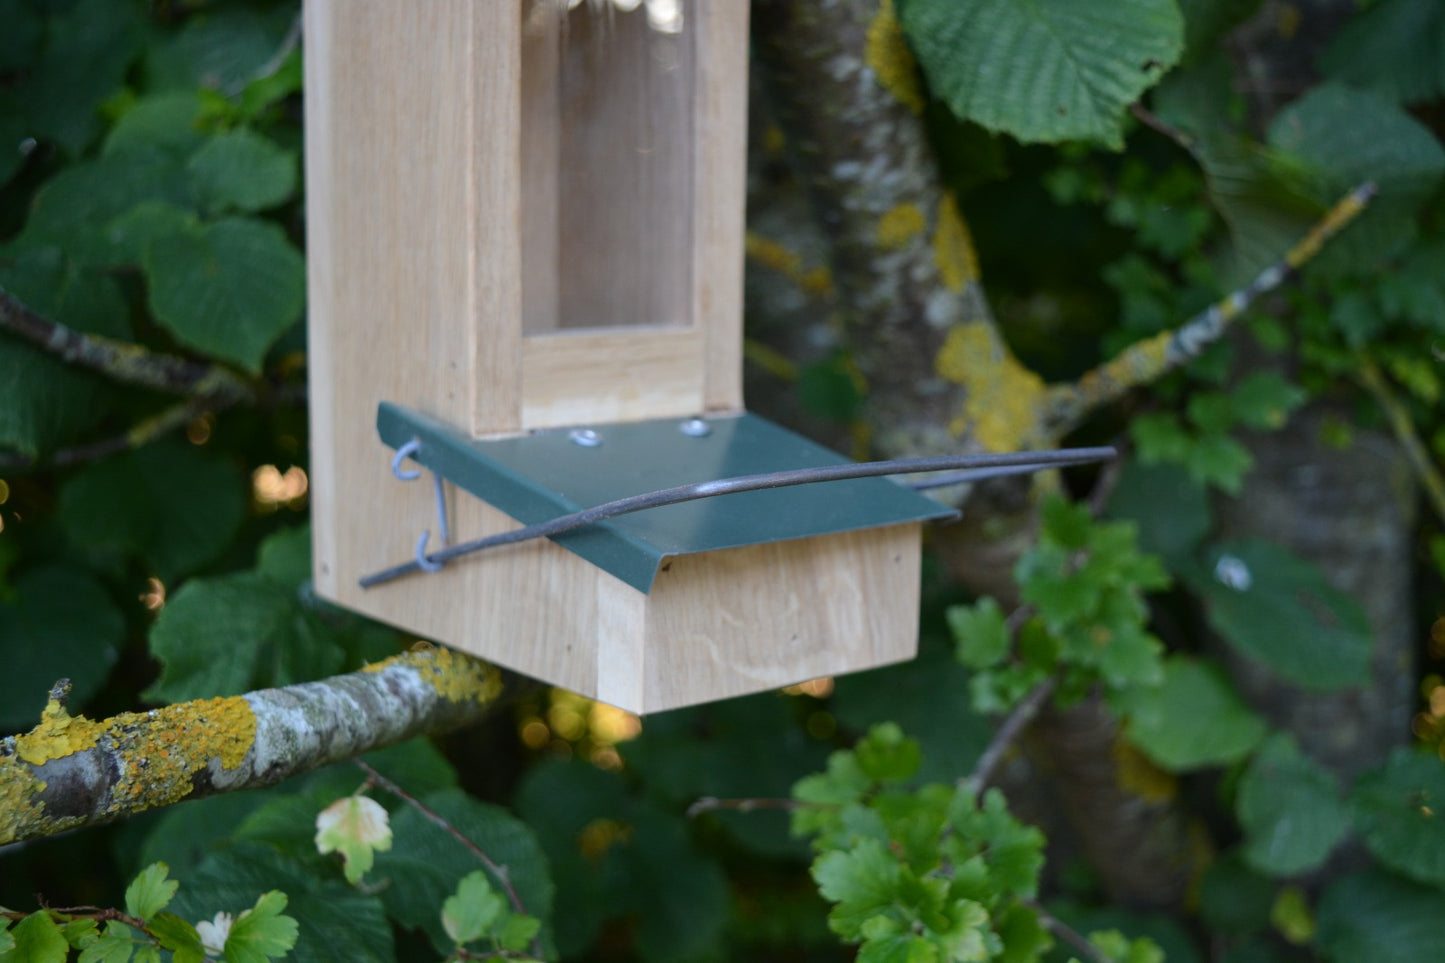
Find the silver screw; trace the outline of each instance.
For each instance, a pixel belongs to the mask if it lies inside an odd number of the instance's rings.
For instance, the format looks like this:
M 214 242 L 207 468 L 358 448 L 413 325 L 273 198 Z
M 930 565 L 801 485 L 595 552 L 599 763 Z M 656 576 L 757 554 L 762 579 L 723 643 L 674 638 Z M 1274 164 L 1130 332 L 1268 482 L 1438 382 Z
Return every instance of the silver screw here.
M 592 429 L 584 428 L 571 429 L 568 437 L 573 443 L 583 447 L 599 447 L 602 443 L 602 438 L 599 433 Z
M 707 422 L 700 418 L 692 418 L 682 422 L 680 426 L 682 433 L 691 437 L 705 437 L 711 433 L 711 427 Z

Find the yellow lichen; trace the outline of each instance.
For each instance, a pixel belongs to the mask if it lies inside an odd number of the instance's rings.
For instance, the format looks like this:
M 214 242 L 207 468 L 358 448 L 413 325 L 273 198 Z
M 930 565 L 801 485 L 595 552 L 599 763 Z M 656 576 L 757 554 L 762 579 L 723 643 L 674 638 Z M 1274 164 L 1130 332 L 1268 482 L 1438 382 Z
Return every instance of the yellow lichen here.
M 934 259 L 942 281 L 951 292 L 961 292 L 966 283 L 977 280 L 980 275 L 976 252 L 966 224 L 960 214 L 952 192 L 946 192 L 939 206 L 937 222 L 933 238 Z
M 441 646 L 430 647 L 430 658 L 413 660 L 413 665 L 425 681 L 434 687 L 441 696 L 455 703 L 475 702 L 484 705 L 494 700 L 500 693 L 502 687 L 500 673 L 496 668 L 481 661 Z
M 22 760 L 35 766 L 94 747 L 105 727 L 86 718 L 70 716 L 62 704 L 51 698 L 43 710 L 40 723 L 29 732 L 16 738 L 17 753 Z
M 829 294 L 832 289 L 831 275 L 826 267 L 805 268 L 801 256 L 780 243 L 753 232 L 745 234 L 745 253 L 748 258 L 784 276 L 809 293 L 820 296 Z
M 924 231 L 926 222 L 923 212 L 914 204 L 904 203 L 889 210 L 880 217 L 877 230 L 877 240 L 879 245 L 885 249 L 898 250 L 907 246 L 913 239 Z
M 1174 332 L 1166 331 L 1134 344 L 1106 363 L 1084 374 L 1069 390 L 1077 400 L 1077 406 L 1087 411 L 1133 387 L 1152 383 L 1168 368 L 1167 354 Z
M 1035 440 L 1046 388 L 1041 378 L 1020 364 L 987 322 L 968 322 L 951 328 L 935 361 L 935 369 L 940 377 L 967 388 L 967 399 L 963 409 L 949 426 L 954 435 L 968 433 L 987 451 L 1012 451 Z
M 1174 799 L 1178 792 L 1178 782 L 1174 776 L 1156 766 L 1136 748 L 1121 736 L 1114 741 L 1111 754 L 1116 765 L 1116 780 L 1119 787 L 1147 801 L 1162 802 Z
M 922 114 L 925 102 L 916 64 L 896 15 L 893 0 L 882 0 L 877 13 L 869 25 L 866 41 L 865 60 L 874 73 L 880 86 L 916 114 Z
M 47 785 L 13 758 L 0 757 L 0 846 L 33 834 L 33 828 L 43 823 L 43 804 L 34 803 L 35 798 Z

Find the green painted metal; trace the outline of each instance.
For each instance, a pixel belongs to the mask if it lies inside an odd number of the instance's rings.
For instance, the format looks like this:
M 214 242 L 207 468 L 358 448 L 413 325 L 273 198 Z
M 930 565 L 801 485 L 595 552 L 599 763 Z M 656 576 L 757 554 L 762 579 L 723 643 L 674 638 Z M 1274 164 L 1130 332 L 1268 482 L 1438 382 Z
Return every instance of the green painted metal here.
M 706 419 L 707 435 L 686 435 L 680 418 L 588 426 L 601 442 L 592 448 L 575 442 L 566 428 L 497 439 L 476 440 L 444 422 L 385 401 L 378 408 L 377 425 L 382 441 L 395 450 L 414 438 L 422 444 L 414 460 L 524 524 L 532 524 L 623 497 L 686 484 L 750 474 L 847 463 L 847 458 L 753 414 Z M 948 517 L 954 511 L 885 478 L 866 478 L 717 496 L 625 515 L 555 537 L 554 541 L 646 593 L 666 557 Z

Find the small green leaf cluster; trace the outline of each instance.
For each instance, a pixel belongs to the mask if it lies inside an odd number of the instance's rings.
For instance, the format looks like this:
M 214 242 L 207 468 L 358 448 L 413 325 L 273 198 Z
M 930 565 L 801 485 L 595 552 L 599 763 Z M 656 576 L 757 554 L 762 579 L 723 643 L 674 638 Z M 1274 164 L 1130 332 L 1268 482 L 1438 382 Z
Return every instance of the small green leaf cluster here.
M 1161 643 L 1148 632 L 1144 593 L 1166 587 L 1170 580 L 1158 558 L 1140 551 L 1134 524 L 1093 520 L 1087 508 L 1053 496 L 1042 507 L 1040 536 L 1016 563 L 1014 574 L 1030 614 L 1020 627 L 1016 644 L 1012 644 L 1004 616 L 994 600 L 985 598 L 969 606 L 951 607 L 947 617 L 956 642 L 958 659 L 976 672 L 970 681 L 973 704 L 979 712 L 999 712 L 1011 708 L 1031 689 L 1053 675 L 1058 677 L 1060 697 L 1074 700 L 1098 683 L 1111 693 L 1139 686 L 1152 687 L 1161 682 Z
M 1227 389 L 1192 392 L 1182 415 L 1172 411 L 1157 411 L 1143 414 L 1130 421 L 1129 430 L 1141 460 L 1147 464 L 1179 464 L 1198 482 L 1237 494 L 1253 460 L 1245 446 L 1231 435 L 1238 427 L 1271 430 L 1282 427 L 1289 413 L 1305 401 L 1305 392 L 1273 371 L 1259 371 L 1235 381 Z
M 462 878 L 455 893 L 446 899 L 441 910 L 442 926 L 457 946 L 456 959 L 464 949 L 472 959 L 480 955 L 476 949 L 468 949 L 469 944 L 486 943 L 489 948 L 487 955 L 521 961 L 535 961 L 535 957 L 524 953 L 535 938 L 541 926 L 540 920 L 526 914 L 514 912 L 502 895 L 496 891 L 486 874 L 478 870 Z
M 1015 820 L 998 790 L 990 790 L 980 800 L 970 787 L 943 784 L 908 787 L 921 762 L 919 746 L 891 722 L 876 726 L 852 749 L 832 752 L 825 772 L 803 778 L 794 787 L 793 833 L 813 837 L 812 874 L 821 894 L 834 904 L 828 926 L 846 942 L 860 944 L 860 962 L 1035 960 L 1053 943 L 1031 903 L 1037 892 L 1044 840 L 1042 833 Z
M 207 960 L 223 959 L 228 963 L 261 963 L 286 956 L 296 943 L 298 928 L 296 920 L 284 914 L 288 897 L 275 890 L 260 895 L 253 906 L 234 917 L 219 912 L 213 920 L 193 924 L 166 909 L 178 892 L 179 882 L 168 878 L 169 868 L 160 861 L 143 869 L 126 889 L 124 913 L 111 910 L 39 910 L 23 916 L 11 926 L 13 913 L 0 917 L 0 962 L 11 963 L 65 963 L 72 949 L 79 950 L 78 963 L 160 963 L 165 952 L 176 963 L 202 963 Z

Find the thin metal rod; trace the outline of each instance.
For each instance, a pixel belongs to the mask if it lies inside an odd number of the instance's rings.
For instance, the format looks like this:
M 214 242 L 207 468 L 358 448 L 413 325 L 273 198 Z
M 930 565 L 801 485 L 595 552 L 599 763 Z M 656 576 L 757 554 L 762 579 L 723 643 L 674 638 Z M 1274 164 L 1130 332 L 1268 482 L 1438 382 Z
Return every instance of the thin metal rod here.
M 491 548 L 557 535 L 625 514 L 727 494 L 861 478 L 940 471 L 967 470 L 970 477 L 924 481 L 922 486 L 938 480 L 939 486 L 1110 459 L 1118 454 L 1112 446 L 1044 451 L 924 457 L 816 467 L 739 476 L 696 483 L 629 496 L 532 525 L 451 546 L 425 556 L 431 563 L 443 563 L 458 557 Z M 366 576 L 359 581 L 362 588 L 368 588 L 421 570 L 420 564 L 416 559 Z

